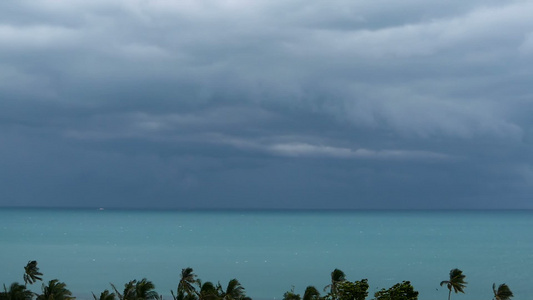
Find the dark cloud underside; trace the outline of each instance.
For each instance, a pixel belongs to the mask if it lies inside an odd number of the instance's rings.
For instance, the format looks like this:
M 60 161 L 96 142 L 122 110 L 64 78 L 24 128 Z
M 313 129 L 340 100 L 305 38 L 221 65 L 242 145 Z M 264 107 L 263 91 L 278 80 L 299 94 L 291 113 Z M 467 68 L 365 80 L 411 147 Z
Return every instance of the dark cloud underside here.
M 40 1 L 21 1 L 0 3 L 0 206 L 47 206 L 217 208 L 533 208 L 532 108 L 533 22 L 530 15 L 533 5 L 525 1 L 424 1 L 314 1 L 110 1 Z

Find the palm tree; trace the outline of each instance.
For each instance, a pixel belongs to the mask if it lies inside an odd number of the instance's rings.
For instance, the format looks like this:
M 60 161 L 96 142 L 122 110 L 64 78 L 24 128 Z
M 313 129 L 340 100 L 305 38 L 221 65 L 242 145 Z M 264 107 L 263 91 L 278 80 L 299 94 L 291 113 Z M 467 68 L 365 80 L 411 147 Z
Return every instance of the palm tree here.
M 105 291 L 100 294 L 100 297 L 98 297 L 93 293 L 92 293 L 94 300 L 115 300 L 116 298 L 116 297 L 115 293 L 110 293 L 110 291 L 106 289 Z
M 237 279 L 234 279 L 230 280 L 227 287 L 225 291 L 223 291 L 221 286 L 219 282 L 217 289 L 219 289 L 220 293 L 220 294 L 224 300 L 239 300 L 244 298 L 245 296 L 245 290 L 244 288 Z
M 295 293 L 294 290 L 294 286 L 292 286 L 290 291 L 285 292 L 283 296 L 282 300 L 301 300 L 301 296 L 300 295 Z
M 117 297 L 121 300 L 123 300 L 123 295 L 121 294 L 120 293 L 113 283 L 110 283 L 111 286 L 115 292 Z
M 155 287 L 153 283 L 145 278 L 144 277 L 141 281 L 133 280 L 125 284 L 123 294 L 120 294 L 116 288 L 113 284 L 111 284 L 113 288 L 117 294 L 120 300 L 158 300 L 159 296 L 155 290 L 154 292 Z
M 189 267 L 181 270 L 181 277 L 178 285 L 177 292 L 177 297 L 171 289 L 172 297 L 173 295 L 174 300 L 185 300 L 183 299 L 191 300 L 196 299 L 199 294 L 196 290 L 195 285 L 200 285 L 200 281 L 197 279 L 197 275 L 194 272 L 192 268 Z
M 222 297 L 219 295 L 219 291 L 215 285 L 211 282 L 208 281 L 199 285 L 201 286 L 200 291 L 198 297 L 199 300 L 217 300 Z
M 494 283 L 493 286 L 494 298 L 492 299 L 499 300 L 508 300 L 512 297 L 514 296 L 512 292 L 508 286 L 505 283 L 500 285 L 496 291 L 496 286 Z
M 208 281 L 202 284 L 200 280 L 198 280 L 200 287 L 200 291 L 198 294 L 198 300 L 218 300 L 222 299 L 221 290 L 221 288 L 220 290 L 217 284 L 216 286 L 210 281 Z
M 464 293 L 463 289 L 466 287 L 467 282 L 464 281 L 464 280 L 466 276 L 462 274 L 462 271 L 456 268 L 451 270 L 449 275 L 450 279 L 446 281 L 441 281 L 440 286 L 446 285 L 449 290 L 449 293 L 448 300 L 450 300 L 452 288 L 453 288 L 454 292 L 457 293 L 459 292 Z
M 22 285 L 16 282 L 15 282 L 10 285 L 9 291 L 6 287 L 4 283 L 4 292 L 0 294 L 0 299 L 3 300 L 32 300 L 34 293 L 27 289 L 25 285 Z
M 42 285 L 42 294 L 37 296 L 37 300 L 74 300 L 76 297 L 72 297 L 72 293 L 67 289 L 65 283 L 61 282 L 60 283 L 58 279 L 54 279 L 49 282 L 48 286 Z
M 324 289 L 325 292 L 329 287 L 330 289 L 330 293 L 334 299 L 336 299 L 337 291 L 337 285 L 338 283 L 346 280 L 346 276 L 344 272 L 338 269 L 335 269 L 331 274 L 331 284 L 327 285 Z
M 318 290 L 313 286 L 308 286 L 305 291 L 304 293 L 303 300 L 316 300 L 320 299 L 320 294 Z
M 149 281 L 145 278 L 144 277 L 141 281 L 137 282 L 135 289 L 136 291 L 136 299 L 156 300 L 160 299 L 158 293 L 153 289 L 155 289 L 155 285 L 150 281 Z
M 394 285 L 388 289 L 383 288 L 374 294 L 374 300 L 390 300 L 394 299 L 411 300 L 417 300 L 418 298 L 419 292 L 415 290 L 413 286 L 411 285 L 410 281 L 403 281 Z
M 198 295 L 198 293 L 195 288 L 195 285 L 199 285 L 200 281 L 197 279 L 197 275 L 196 275 L 191 267 L 187 267 L 189 268 L 182 269 L 180 281 L 178 285 L 178 294 L 182 294 L 185 295 L 190 298 L 190 297 L 194 297 L 194 295 Z
M 137 281 L 136 280 L 132 280 L 125 284 L 121 300 L 132 300 L 136 299 L 136 285 Z
M 29 261 L 25 267 L 24 268 L 25 272 L 23 276 L 24 281 L 26 287 L 28 283 L 32 284 L 36 282 L 38 280 L 42 281 L 42 277 L 39 277 L 43 275 L 43 274 L 39 272 L 39 268 L 37 266 L 37 261 L 33 260 L 35 261 Z

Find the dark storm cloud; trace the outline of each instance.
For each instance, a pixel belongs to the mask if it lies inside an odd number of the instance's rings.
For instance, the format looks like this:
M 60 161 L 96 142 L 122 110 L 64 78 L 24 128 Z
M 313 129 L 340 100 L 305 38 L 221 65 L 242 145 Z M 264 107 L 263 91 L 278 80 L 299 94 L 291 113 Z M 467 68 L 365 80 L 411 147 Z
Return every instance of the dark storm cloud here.
M 0 205 L 173 207 L 326 208 L 452 208 L 458 205 L 469 208 L 533 208 L 528 196 L 533 190 L 531 72 L 533 60 L 533 22 L 529 15 L 533 5 L 525 1 L 431 1 L 253 1 L 71 1 L 67 3 L 53 1 L 0 3 L 0 164 L 4 185 Z

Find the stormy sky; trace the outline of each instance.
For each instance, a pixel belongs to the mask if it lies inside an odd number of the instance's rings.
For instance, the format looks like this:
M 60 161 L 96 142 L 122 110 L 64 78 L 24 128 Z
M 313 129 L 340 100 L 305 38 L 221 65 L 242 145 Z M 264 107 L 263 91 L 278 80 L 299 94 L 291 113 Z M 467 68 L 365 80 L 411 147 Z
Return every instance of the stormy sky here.
M 0 206 L 256 209 L 457 209 L 533 208 L 533 3 L 529 1 L 327 0 L 199 0 L 120 0 L 26 1 L 1 1 L 0 6 Z

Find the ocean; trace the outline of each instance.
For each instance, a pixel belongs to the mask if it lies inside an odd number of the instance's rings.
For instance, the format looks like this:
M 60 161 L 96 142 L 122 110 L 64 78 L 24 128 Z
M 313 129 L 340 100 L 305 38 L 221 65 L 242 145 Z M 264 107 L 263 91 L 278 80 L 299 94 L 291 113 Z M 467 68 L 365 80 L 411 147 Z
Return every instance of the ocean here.
M 532 280 L 533 264 L 533 211 L 166 211 L 71 209 L 5 209 L 0 209 L 0 283 L 23 282 L 23 268 L 29 260 L 36 260 L 46 282 L 57 277 L 80 299 L 92 298 L 91 291 L 98 295 L 112 283 L 120 289 L 129 280 L 146 278 L 154 283 L 158 292 L 168 298 L 178 283 L 181 269 L 191 266 L 202 281 L 220 282 L 224 287 L 231 278 L 237 278 L 246 289 L 247 295 L 255 299 L 281 299 L 286 291 L 293 289 L 301 295 L 309 284 L 321 290 L 330 282 L 330 273 L 336 268 L 343 270 L 351 281 L 367 278 L 370 285 L 368 299 L 372 299 L 375 291 L 408 279 L 420 293 L 419 300 L 447 299 L 448 289 L 439 286 L 440 281 L 449 279 L 449 271 L 454 268 L 462 269 L 468 283 L 464 294 L 452 295 L 452 299 L 492 300 L 492 284 L 507 283 L 518 299 L 529 299 L 533 292 Z M 30 288 L 37 292 L 42 287 L 39 281 Z

